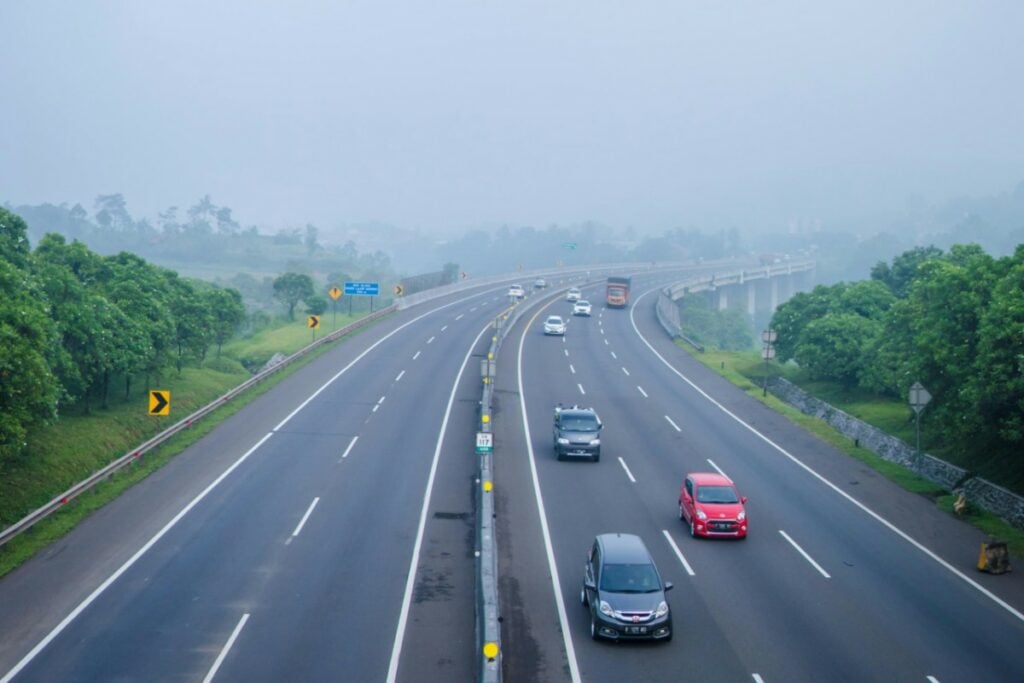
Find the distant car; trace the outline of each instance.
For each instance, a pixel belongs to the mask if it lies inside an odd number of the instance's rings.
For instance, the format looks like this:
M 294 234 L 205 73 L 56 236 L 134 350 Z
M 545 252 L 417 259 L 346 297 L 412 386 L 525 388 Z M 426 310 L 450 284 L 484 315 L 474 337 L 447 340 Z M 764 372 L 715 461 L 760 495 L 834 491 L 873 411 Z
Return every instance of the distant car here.
M 603 427 L 599 417 L 593 408 L 582 408 L 578 406 L 564 407 L 560 404 L 554 409 L 553 436 L 553 445 L 557 459 L 561 461 L 568 457 L 588 457 L 594 462 L 599 462 L 601 451 L 600 433 Z
M 566 300 L 570 302 L 574 302 L 578 301 L 581 297 L 581 290 L 576 287 L 571 287 L 567 292 L 566 296 Z
M 566 330 L 566 323 L 560 316 L 552 315 L 547 318 L 544 323 L 543 330 L 545 335 L 564 335 Z
M 533 285 L 535 289 L 542 289 L 547 287 L 547 281 L 543 278 L 538 278 L 534 281 Z
M 694 537 L 725 537 L 746 538 L 748 531 L 748 522 L 745 510 L 746 497 L 740 496 L 737 489 L 731 480 L 718 473 L 689 473 L 682 484 L 679 496 L 679 518 L 689 524 L 690 535 Z
M 514 284 L 509 287 L 508 294 L 509 298 L 521 299 L 525 297 L 525 292 L 522 286 L 518 284 Z
M 640 537 L 630 534 L 609 533 L 596 536 L 587 557 L 580 598 L 582 606 L 590 608 L 590 636 L 596 640 L 603 638 L 615 640 L 632 639 L 650 639 L 671 641 L 673 633 L 671 612 L 665 593 L 673 588 L 672 583 L 663 581 L 648 550 Z
M 580 299 L 581 300 L 576 301 L 573 308 L 573 316 L 590 316 L 592 307 L 589 301 Z

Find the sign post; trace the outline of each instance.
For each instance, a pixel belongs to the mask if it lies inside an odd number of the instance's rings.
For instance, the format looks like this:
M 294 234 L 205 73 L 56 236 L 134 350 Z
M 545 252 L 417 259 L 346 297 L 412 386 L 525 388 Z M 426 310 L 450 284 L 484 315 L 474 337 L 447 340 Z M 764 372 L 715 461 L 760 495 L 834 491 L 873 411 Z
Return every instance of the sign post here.
M 765 362 L 763 389 L 763 396 L 767 397 L 768 367 L 769 361 L 775 358 L 775 352 L 774 343 L 777 338 L 777 331 L 770 329 L 763 331 L 761 337 L 764 344 L 762 351 L 762 357 Z
M 921 454 L 920 433 L 920 417 L 926 405 L 931 401 L 932 397 L 928 391 L 919 382 L 915 382 L 910 388 L 909 393 L 909 402 L 915 413 L 916 449 L 916 455 L 919 460 Z
M 348 296 L 370 296 L 370 312 L 373 313 L 373 297 L 380 295 L 380 286 L 379 282 L 346 281 L 344 284 L 344 294 Z M 350 315 L 352 311 L 352 304 L 350 298 Z

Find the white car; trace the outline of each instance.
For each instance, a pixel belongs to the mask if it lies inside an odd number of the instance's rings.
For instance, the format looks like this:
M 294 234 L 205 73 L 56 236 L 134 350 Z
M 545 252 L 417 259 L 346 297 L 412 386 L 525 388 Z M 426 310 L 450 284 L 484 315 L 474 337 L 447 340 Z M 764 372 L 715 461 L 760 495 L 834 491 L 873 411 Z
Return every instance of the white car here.
M 521 299 L 525 297 L 525 292 L 522 286 L 518 284 L 514 284 L 509 287 L 508 294 L 509 298 Z
M 592 307 L 589 301 L 580 299 L 574 304 L 573 311 L 573 316 L 590 316 Z
M 573 287 L 568 290 L 566 297 L 566 300 L 570 302 L 574 302 L 578 301 L 581 297 L 581 291 L 578 287 Z
M 547 281 L 543 278 L 539 278 L 535 280 L 533 285 L 535 289 L 542 289 L 547 287 Z
M 544 323 L 543 330 L 545 335 L 559 335 L 564 336 L 566 329 L 566 323 L 560 316 L 552 315 L 547 318 Z

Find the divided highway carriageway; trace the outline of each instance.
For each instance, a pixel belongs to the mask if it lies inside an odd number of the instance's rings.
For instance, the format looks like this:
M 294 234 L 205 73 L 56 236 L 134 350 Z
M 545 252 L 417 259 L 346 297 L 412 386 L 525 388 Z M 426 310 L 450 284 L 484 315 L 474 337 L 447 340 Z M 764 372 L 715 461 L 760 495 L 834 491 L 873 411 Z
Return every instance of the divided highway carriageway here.
M 529 294 L 530 309 L 509 333 L 498 357 L 494 420 L 503 676 L 505 681 L 1024 681 L 1024 614 L 1020 575 L 992 577 L 971 572 L 979 534 L 837 453 L 713 375 L 674 346 L 654 318 L 655 287 L 685 276 L 685 272 L 634 272 L 631 307 L 605 310 L 601 280 L 547 278 L 549 288 Z M 480 667 L 475 618 L 474 519 L 477 467 L 474 445 L 480 395 L 480 361 L 490 343 L 493 319 L 508 306 L 507 282 L 467 289 L 397 312 L 335 346 L 241 410 L 164 467 L 0 582 L 0 681 L 473 681 Z M 579 600 L 585 554 L 596 534 L 617 531 L 641 535 L 667 581 L 675 628 L 673 642 L 615 644 L 590 640 L 588 613 Z M 746 541 L 694 540 L 677 516 L 678 485 L 689 471 L 720 471 L 749 498 L 750 536 Z M 603 422 L 601 462 L 557 461 L 552 450 L 551 411 L 556 403 L 594 406 Z M 576 284 L 595 305 L 591 318 L 572 316 L 563 290 Z M 543 336 L 540 325 L 550 313 L 570 319 L 565 337 Z

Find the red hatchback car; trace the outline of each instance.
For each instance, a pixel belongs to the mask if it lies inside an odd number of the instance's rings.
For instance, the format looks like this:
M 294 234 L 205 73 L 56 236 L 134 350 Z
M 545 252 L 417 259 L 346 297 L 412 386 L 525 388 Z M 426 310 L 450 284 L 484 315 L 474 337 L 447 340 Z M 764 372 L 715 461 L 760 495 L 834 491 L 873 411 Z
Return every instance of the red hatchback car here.
M 748 531 L 748 525 L 744 505 L 747 501 L 747 497 L 741 497 L 732 481 L 719 473 L 689 473 L 684 481 L 679 496 L 679 518 L 689 524 L 691 536 L 746 538 Z

